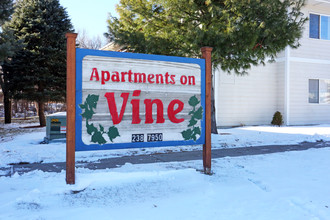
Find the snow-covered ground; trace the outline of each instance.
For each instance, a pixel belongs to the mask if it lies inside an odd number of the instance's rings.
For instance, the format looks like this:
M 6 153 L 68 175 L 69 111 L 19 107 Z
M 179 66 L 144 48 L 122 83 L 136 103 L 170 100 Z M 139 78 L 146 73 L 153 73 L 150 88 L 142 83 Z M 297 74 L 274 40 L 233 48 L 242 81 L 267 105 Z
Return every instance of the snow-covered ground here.
M 164 219 L 168 220 L 177 219 L 217 219 L 270 220 L 274 219 L 307 220 L 330 219 L 330 176 L 329 172 L 330 162 L 330 147 L 303 151 L 216 159 L 212 160 L 213 175 L 205 175 L 198 171 L 202 168 L 202 160 L 182 162 L 143 164 L 134 165 L 130 164 L 114 169 L 92 171 L 80 168 L 76 170 L 76 185 L 65 185 L 65 173 L 52 173 L 35 171 L 20 175 L 16 173 L 11 177 L 0 177 L 0 219 L 111 219 L 132 220 Z M 248 127 L 220 130 L 221 135 L 212 137 L 212 144 L 215 148 L 281 144 L 293 144 L 305 141 L 330 141 L 330 125 L 305 127 Z M 11 134 L 0 139 L 0 166 L 5 166 L 9 163 L 42 161 L 47 162 L 59 162 L 65 160 L 65 144 L 57 141 L 47 145 L 40 143 L 45 135 L 44 128 L 37 128 L 26 134 Z M 77 160 L 95 160 L 99 158 L 155 152 L 201 149 L 199 146 L 190 147 L 123 150 L 96 152 L 76 152 Z
M 295 144 L 303 142 L 330 141 L 330 125 L 319 125 L 317 126 L 279 127 L 269 126 L 261 126 L 243 127 L 228 129 L 219 129 L 219 135 L 212 135 L 212 149 L 240 147 L 268 145 L 278 145 Z M 48 144 L 40 144 L 45 136 L 45 128 L 20 128 L 28 125 L 17 124 L 5 125 L 0 123 L 0 130 L 14 130 L 15 132 L 3 135 L 0 134 L 0 166 L 7 166 L 11 163 L 29 162 L 30 163 L 64 162 L 66 158 L 65 155 L 65 141 L 53 141 Z M 76 161 L 97 161 L 98 159 L 132 155 L 156 153 L 162 153 L 172 151 L 202 150 L 202 146 L 181 146 L 179 147 L 167 147 L 153 148 L 131 149 L 120 150 L 100 151 L 76 152 Z
M 209 176 L 195 170 L 202 168 L 202 161 L 178 162 L 134 165 L 128 164 L 116 169 L 91 171 L 86 169 L 77 169 L 76 176 L 76 185 L 65 185 L 65 172 L 59 173 L 51 173 L 36 171 L 21 175 L 16 174 L 11 177 L 0 177 L 0 219 L 8 220 L 13 219 L 69 219 L 146 220 L 202 219 L 217 220 L 221 219 L 232 220 L 236 219 L 249 220 L 283 220 L 307 220 L 330 219 L 330 177 L 329 173 L 330 161 L 330 148 L 323 148 L 304 151 L 280 153 L 275 154 L 216 159 L 212 161 L 213 175 Z

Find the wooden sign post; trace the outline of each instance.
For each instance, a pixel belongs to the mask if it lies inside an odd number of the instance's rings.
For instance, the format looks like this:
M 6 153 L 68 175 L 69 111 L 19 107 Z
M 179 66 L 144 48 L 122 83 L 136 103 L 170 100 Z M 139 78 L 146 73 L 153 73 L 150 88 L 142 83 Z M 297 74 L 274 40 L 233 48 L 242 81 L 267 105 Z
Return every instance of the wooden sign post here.
M 204 172 L 207 174 L 211 174 L 211 99 L 212 77 L 212 69 L 211 56 L 212 48 L 210 47 L 203 47 L 202 49 L 201 47 L 202 56 L 205 60 L 205 144 L 203 144 L 203 160 Z
M 66 97 L 67 101 L 66 105 L 67 109 L 67 119 L 66 140 L 66 184 L 75 184 L 75 99 L 76 77 L 76 48 L 75 48 L 77 33 L 66 33 L 67 43 L 67 78 Z

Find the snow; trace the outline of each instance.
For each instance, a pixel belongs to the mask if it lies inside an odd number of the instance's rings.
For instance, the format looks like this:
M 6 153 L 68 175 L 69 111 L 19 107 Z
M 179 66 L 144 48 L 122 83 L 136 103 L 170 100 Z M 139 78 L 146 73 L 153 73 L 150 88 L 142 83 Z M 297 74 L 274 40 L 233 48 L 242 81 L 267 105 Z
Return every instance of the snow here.
M 76 169 L 76 185 L 65 185 L 65 172 L 57 173 L 34 171 L 20 175 L 16 173 L 10 177 L 0 176 L 0 219 L 130 219 L 171 219 L 254 219 L 278 219 L 303 220 L 330 219 L 330 176 L 328 170 L 330 166 L 330 148 L 322 148 L 253 156 L 231 157 L 212 159 L 212 167 L 213 175 L 205 175 L 199 171 L 202 167 L 202 160 L 176 162 L 145 164 L 129 164 L 113 169 L 100 170 Z M 330 125 L 321 125 L 317 126 L 281 127 L 260 126 L 218 130 L 221 134 L 212 136 L 212 147 L 223 148 L 281 144 L 294 144 L 305 141 L 329 141 Z M 58 162 L 65 161 L 65 142 L 55 141 L 48 144 L 39 144 L 45 135 L 45 128 L 38 128 L 25 133 L 11 134 L 0 139 L 0 167 L 21 161 L 34 162 L 40 161 L 49 162 Z M 137 149 L 94 152 L 76 152 L 77 160 L 93 161 L 99 158 L 170 151 L 195 150 L 201 146 L 181 147 Z
M 11 177 L 0 177 L 0 219 L 168 219 L 298 219 L 330 219 L 330 190 L 328 186 L 330 179 L 328 171 L 329 166 L 330 148 L 325 148 L 296 152 L 290 152 L 265 155 L 231 158 L 213 159 L 213 176 L 204 175 L 198 171 L 202 165 L 201 161 L 178 162 L 134 165 L 128 164 L 116 169 L 91 171 L 86 169 L 77 169 L 77 185 L 65 185 L 65 173 L 51 173 L 36 171 L 20 175 L 16 174 Z
M 269 145 L 280 145 L 295 144 L 303 142 L 330 141 L 330 125 L 318 125 L 316 126 L 278 127 L 270 126 L 253 126 L 228 129 L 219 129 L 219 135 L 212 135 L 212 149 L 256 146 Z M 65 140 L 54 140 L 47 144 L 40 144 L 46 135 L 45 128 L 37 128 L 35 129 L 29 128 L 28 133 L 0 138 L 0 166 L 7 166 L 10 164 L 23 162 L 34 163 L 65 162 L 66 157 L 65 155 L 66 149 Z M 166 147 L 150 148 L 132 149 L 101 151 L 76 152 L 76 161 L 96 161 L 105 158 L 117 157 L 131 155 L 137 155 L 155 153 L 175 152 L 179 151 L 202 150 L 202 146 L 195 146 Z M 24 125 L 18 124 L 6 125 L 2 124 L 2 129 L 18 129 Z M 20 128 L 20 130 L 24 130 L 25 128 Z
M 214 135 L 212 138 L 212 146 L 219 147 L 230 147 L 228 148 L 239 147 L 257 146 L 266 145 L 287 145 L 296 144 L 304 142 L 330 141 L 330 124 L 324 124 L 323 125 L 305 126 L 285 126 L 281 127 L 273 126 L 251 126 L 241 127 L 230 129 L 220 129 L 219 133 L 224 135 Z

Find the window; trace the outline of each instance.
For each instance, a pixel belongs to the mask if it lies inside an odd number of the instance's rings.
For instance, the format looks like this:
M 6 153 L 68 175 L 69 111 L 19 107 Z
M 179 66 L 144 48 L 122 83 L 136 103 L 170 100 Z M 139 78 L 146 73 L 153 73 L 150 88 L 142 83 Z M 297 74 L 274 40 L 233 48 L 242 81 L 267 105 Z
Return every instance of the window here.
M 319 95 L 320 103 L 330 103 L 330 80 L 319 80 Z
M 320 15 L 314 14 L 310 14 L 310 20 L 309 37 L 312 38 L 321 39 L 330 40 L 330 16 Z
M 309 30 L 310 30 L 309 34 L 310 38 L 317 38 L 318 40 L 319 36 L 319 21 L 320 17 L 319 15 L 311 14 L 310 15 L 310 25 Z
M 313 79 L 309 79 L 309 103 L 325 103 L 330 104 L 330 80 Z
M 313 79 L 309 79 L 309 103 L 319 103 L 319 80 Z

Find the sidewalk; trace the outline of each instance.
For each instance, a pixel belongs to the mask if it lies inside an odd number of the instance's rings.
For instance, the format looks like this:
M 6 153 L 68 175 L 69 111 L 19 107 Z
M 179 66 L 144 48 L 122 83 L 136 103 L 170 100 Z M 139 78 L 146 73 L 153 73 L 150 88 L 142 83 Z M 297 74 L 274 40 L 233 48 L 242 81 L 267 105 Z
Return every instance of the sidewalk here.
M 202 151 L 186 151 L 182 152 L 178 152 L 154 154 L 148 155 L 126 156 L 114 158 L 103 159 L 93 162 L 76 161 L 76 168 L 85 168 L 94 170 L 98 169 L 117 168 L 127 163 L 136 164 L 156 163 L 163 162 L 176 162 L 194 160 L 202 160 Z M 315 148 L 313 149 L 330 147 L 330 142 L 312 142 L 314 143 L 305 142 L 295 145 L 273 145 L 249 147 L 216 149 L 212 150 L 212 158 L 234 157 L 254 155 L 258 155 L 292 151 L 300 151 Z M 22 164 L 16 164 L 9 167 L 0 167 L 0 176 L 10 176 L 16 173 L 20 174 L 30 172 L 36 170 L 40 170 L 46 172 L 60 172 L 66 168 L 65 162 L 60 162 L 58 163 L 44 163 Z

